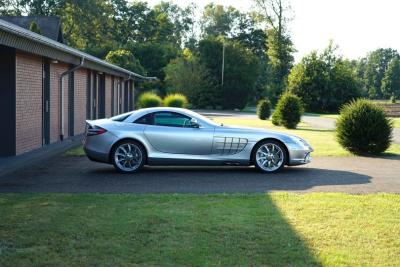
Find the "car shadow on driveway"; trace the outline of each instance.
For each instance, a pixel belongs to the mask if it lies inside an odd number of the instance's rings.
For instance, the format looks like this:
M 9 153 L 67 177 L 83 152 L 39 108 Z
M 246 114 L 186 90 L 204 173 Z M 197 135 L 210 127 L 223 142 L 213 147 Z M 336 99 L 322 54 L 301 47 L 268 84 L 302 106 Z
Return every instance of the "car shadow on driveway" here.
M 21 170 L 0 178 L 0 192 L 52 192 L 75 193 L 195 193 L 241 193 L 275 191 L 328 191 L 335 191 L 346 192 L 348 186 L 362 186 L 371 182 L 371 177 L 363 174 L 347 171 L 314 168 L 305 166 L 301 167 L 289 167 L 276 174 L 263 174 L 258 172 L 252 167 L 146 167 L 141 171 L 135 174 L 120 174 L 115 171 L 112 166 L 94 163 L 84 158 L 64 158 L 66 159 L 53 161 L 45 165 L 35 166 Z

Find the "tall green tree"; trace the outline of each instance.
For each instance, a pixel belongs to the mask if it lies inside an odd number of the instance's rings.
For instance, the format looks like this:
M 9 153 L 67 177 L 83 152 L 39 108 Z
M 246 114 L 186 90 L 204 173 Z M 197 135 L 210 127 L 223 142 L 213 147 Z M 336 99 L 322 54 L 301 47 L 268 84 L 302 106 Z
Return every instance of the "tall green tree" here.
M 131 52 L 127 50 L 120 49 L 118 50 L 114 50 L 109 52 L 106 57 L 105 60 L 110 63 L 114 64 L 118 66 L 139 74 L 146 76 L 147 75 L 146 71 L 137 58 L 135 58 Z
M 191 51 L 186 48 L 180 57 L 173 60 L 166 66 L 165 71 L 166 76 L 165 80 L 168 87 L 168 91 L 174 93 L 181 93 L 187 96 L 191 104 L 196 108 L 206 108 L 215 107 L 218 105 L 217 101 L 219 98 L 218 93 L 207 69 Z
M 362 60 L 362 64 L 365 64 L 361 79 L 363 83 L 364 89 L 367 93 L 370 98 L 376 98 L 380 99 L 385 97 L 381 90 L 383 78 L 390 62 L 393 58 L 399 56 L 398 52 L 396 50 L 388 48 L 386 49 L 380 48 L 368 54 L 366 58 Z
M 336 49 L 331 43 L 323 53 L 319 54 L 315 51 L 303 58 L 300 63 L 294 66 L 288 78 L 288 90 L 301 98 L 307 111 L 316 112 L 337 112 L 341 105 L 351 100 L 360 96 L 360 85 L 357 79 L 351 62 L 342 58 L 335 53 Z
M 381 90 L 384 97 L 388 98 L 394 95 L 397 99 L 400 98 L 400 57 L 396 55 L 390 62 L 382 80 L 382 85 Z
M 224 109 L 243 109 L 246 105 L 249 98 L 254 92 L 254 88 L 256 80 L 259 74 L 259 60 L 251 50 L 245 47 L 239 41 L 234 41 L 224 40 L 220 38 L 207 38 L 209 39 L 204 39 L 199 42 L 199 52 L 200 62 L 206 66 L 213 77 L 214 82 L 218 85 L 217 90 L 219 90 L 221 98 L 219 101 L 219 106 Z M 224 81 L 222 84 L 222 61 L 223 45 L 225 45 L 225 58 Z
M 289 72 L 293 64 L 294 59 L 292 55 L 295 50 L 287 29 L 291 10 L 288 0 L 254 0 L 260 16 L 264 22 L 268 25 L 269 29 L 267 34 L 268 38 L 268 48 L 267 53 L 272 73 L 272 80 L 267 89 L 267 93 L 271 99 L 272 102 L 274 103 L 285 88 Z

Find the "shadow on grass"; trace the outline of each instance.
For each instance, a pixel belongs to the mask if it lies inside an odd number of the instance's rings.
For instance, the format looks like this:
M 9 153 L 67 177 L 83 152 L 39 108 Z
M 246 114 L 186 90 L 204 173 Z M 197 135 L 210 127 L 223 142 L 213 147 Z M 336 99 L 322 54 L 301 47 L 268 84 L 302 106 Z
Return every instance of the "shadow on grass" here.
M 1 195 L 0 210 L 1 215 L 0 224 L 7 227 L 7 231 L 0 231 L 1 251 L 0 266 L 21 266 L 25 265 L 42 266 L 74 265 L 87 266 L 103 265 L 122 266 L 132 265 L 147 266 L 317 266 L 321 265 L 302 239 L 284 217 L 270 195 L 258 194 L 246 195 L 242 194 L 228 195 L 148 195 L 144 196 L 132 195 L 72 195 L 56 194 L 36 195 L 19 194 L 15 195 Z

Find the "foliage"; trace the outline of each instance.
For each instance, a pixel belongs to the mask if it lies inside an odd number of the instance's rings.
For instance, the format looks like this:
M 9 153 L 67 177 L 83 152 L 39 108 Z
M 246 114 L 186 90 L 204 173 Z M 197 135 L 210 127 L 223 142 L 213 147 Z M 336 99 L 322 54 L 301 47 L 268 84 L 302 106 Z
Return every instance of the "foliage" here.
M 29 30 L 38 34 L 41 34 L 42 33 L 40 28 L 36 21 L 34 20 L 33 20 L 30 25 L 29 28 Z
M 395 56 L 390 62 L 382 80 L 382 84 L 381 89 L 382 93 L 385 98 L 391 97 L 395 98 L 399 98 L 400 96 L 400 56 Z
M 271 105 L 269 101 L 270 100 L 264 99 L 262 100 L 260 100 L 257 105 L 257 114 L 260 120 L 266 120 L 270 117 L 271 113 Z
M 137 58 L 135 58 L 131 52 L 127 50 L 119 49 L 121 50 L 118 50 L 110 51 L 107 55 L 105 59 L 108 62 L 116 65 L 131 71 L 145 76 L 146 75 L 146 71 L 145 70 Z
M 307 111 L 312 112 L 337 112 L 341 105 L 351 100 L 360 96 L 360 86 L 354 73 L 350 62 L 336 55 L 335 50 L 331 43 L 323 53 L 319 54 L 315 51 L 309 55 L 304 57 L 299 64 L 295 65 L 292 69 L 288 79 L 288 90 L 300 97 L 304 104 Z
M 259 72 L 258 59 L 250 49 L 246 48 L 237 41 L 229 41 L 216 38 L 210 38 L 199 41 L 199 53 L 200 63 L 205 65 L 212 78 L 214 83 L 219 85 L 216 89 L 220 98 L 217 103 L 224 109 L 244 109 L 249 98 L 254 92 L 254 86 Z M 221 71 L 223 47 L 225 45 L 225 59 L 224 82 L 222 86 L 222 69 Z
M 378 154 L 387 150 L 391 143 L 391 136 L 393 126 L 391 120 L 387 118 L 382 108 L 364 99 L 357 100 L 347 104 L 341 109 L 340 116 L 337 121 L 336 125 L 337 129 L 337 138 L 339 143 L 346 149 L 352 153 L 357 154 Z
M 279 100 L 276 106 L 272 120 L 273 120 L 274 125 L 281 125 L 289 129 L 295 129 L 300 121 L 301 120 L 301 116 L 304 112 L 302 104 L 300 98 L 293 94 L 287 92 L 287 93 L 283 94 Z
M 384 77 L 390 63 L 395 57 L 399 57 L 399 54 L 396 50 L 388 48 L 380 48 L 376 50 L 371 52 L 364 58 L 360 60 L 357 69 L 357 73 L 362 83 L 365 95 L 373 99 L 377 98 L 380 99 L 386 97 L 390 97 L 390 95 L 385 95 L 382 91 L 382 81 Z M 383 89 L 386 91 L 388 88 Z
M 397 103 L 396 102 L 396 96 L 394 95 L 393 94 L 390 98 L 390 102 L 393 104 Z
M 162 99 L 157 95 L 153 93 L 149 92 L 145 92 L 140 95 L 138 99 L 138 104 L 139 108 L 160 107 L 162 104 Z
M 275 110 L 272 115 L 271 121 L 273 125 L 278 126 L 280 126 L 280 113 Z
M 272 29 L 268 31 L 268 49 L 267 54 L 269 59 L 269 63 L 271 67 L 272 80 L 273 82 L 269 84 L 268 92 L 268 96 L 274 104 L 282 93 L 286 85 L 286 81 L 294 60 L 293 54 L 294 50 L 292 42 L 289 35 L 281 35 L 275 30 Z
M 170 94 L 166 96 L 163 101 L 164 106 L 171 107 L 186 108 L 188 105 L 188 101 L 185 95 L 181 94 Z
M 213 82 L 209 77 L 209 73 L 206 67 L 200 63 L 198 58 L 187 49 L 185 49 L 180 57 L 171 61 L 164 70 L 166 75 L 165 79 L 169 92 L 176 93 L 181 93 L 187 96 L 192 107 L 197 108 L 208 108 L 210 107 L 215 108 L 217 104 L 217 91 Z

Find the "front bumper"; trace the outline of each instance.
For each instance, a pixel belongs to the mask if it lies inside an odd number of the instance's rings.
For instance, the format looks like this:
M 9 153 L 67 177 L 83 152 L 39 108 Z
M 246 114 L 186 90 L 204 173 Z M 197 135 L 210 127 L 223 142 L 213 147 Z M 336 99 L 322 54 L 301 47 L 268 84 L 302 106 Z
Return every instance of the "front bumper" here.
M 309 146 L 301 146 L 297 144 L 290 144 L 292 145 L 288 145 L 289 155 L 289 161 L 287 165 L 289 166 L 293 166 L 306 164 L 311 162 L 311 152 L 313 152 L 313 149 Z

